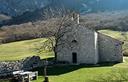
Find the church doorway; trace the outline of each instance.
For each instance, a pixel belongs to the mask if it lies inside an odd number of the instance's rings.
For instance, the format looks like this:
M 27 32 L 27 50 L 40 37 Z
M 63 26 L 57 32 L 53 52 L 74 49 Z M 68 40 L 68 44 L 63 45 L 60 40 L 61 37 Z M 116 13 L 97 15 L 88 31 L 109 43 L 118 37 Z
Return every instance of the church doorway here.
M 78 53 L 74 52 L 72 54 L 72 63 L 76 64 L 77 62 L 77 54 Z

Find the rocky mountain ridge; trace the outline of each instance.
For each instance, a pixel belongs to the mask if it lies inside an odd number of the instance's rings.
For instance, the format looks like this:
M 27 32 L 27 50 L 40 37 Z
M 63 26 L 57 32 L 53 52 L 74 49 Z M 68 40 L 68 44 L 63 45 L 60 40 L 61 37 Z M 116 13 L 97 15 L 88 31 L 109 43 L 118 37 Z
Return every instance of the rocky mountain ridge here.
M 115 2 L 115 0 L 0 0 L 0 14 L 4 15 L 5 19 L 2 17 L 0 17 L 0 27 L 6 25 L 20 24 L 31 21 L 40 20 L 42 13 L 46 9 L 51 8 L 55 9 L 53 8 L 63 8 L 63 7 L 67 9 L 73 10 L 79 12 L 81 14 L 85 14 L 95 12 L 95 13 L 97 12 L 101 12 L 117 10 L 123 10 L 128 9 L 128 0 L 119 0 Z M 8 17 L 9 17 L 9 19 L 5 18 Z
M 51 6 L 53 9 L 53 7 L 57 7 L 60 8 L 60 6 L 63 7 L 69 8 L 74 10 L 78 10 L 80 13 L 95 12 L 110 10 L 128 9 L 128 0 L 115 0 L 117 1 L 113 0 L 0 0 L 0 13 L 6 14 L 10 16 L 17 16 L 21 15 L 25 12 L 29 12 L 27 11 L 31 12 L 35 10 L 40 9 L 44 7 Z
M 49 0 L 0 0 L 0 13 L 3 13 L 11 16 L 15 16 L 20 15 L 25 12 L 28 11 L 33 11 L 40 8 L 44 7 L 50 3 Z

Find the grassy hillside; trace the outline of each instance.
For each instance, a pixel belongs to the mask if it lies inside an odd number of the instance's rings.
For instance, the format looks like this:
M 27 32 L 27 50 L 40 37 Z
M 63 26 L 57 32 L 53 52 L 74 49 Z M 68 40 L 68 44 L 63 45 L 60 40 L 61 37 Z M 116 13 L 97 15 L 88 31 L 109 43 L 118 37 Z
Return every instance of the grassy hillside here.
M 123 41 L 127 39 L 123 36 L 125 35 L 121 35 L 125 33 L 127 36 L 128 38 L 128 32 L 126 31 L 127 32 L 123 31 L 119 31 L 107 30 L 99 30 L 99 32 L 107 35 L 117 39 Z
M 52 66 L 48 67 L 48 74 L 50 82 L 95 82 L 94 80 L 98 80 L 97 82 L 128 82 L 128 78 L 127 81 L 118 81 L 121 79 L 125 80 L 124 79 L 124 78 L 121 74 L 125 75 L 125 77 L 128 77 L 128 70 L 127 72 L 128 66 L 128 58 L 125 57 L 124 59 L 124 63 L 115 64 L 111 64 L 104 66 L 106 65 L 100 66 L 83 66 L 85 65 L 79 66 Z M 36 55 L 38 54 L 33 49 L 38 46 L 35 45 L 40 45 L 40 43 L 45 41 L 47 39 L 41 38 L 43 39 L 38 39 L 22 41 L 5 44 L 0 45 L 0 61 L 16 60 L 24 58 L 29 56 Z M 128 40 L 127 38 L 128 36 L 128 32 L 113 31 L 109 30 L 100 30 L 99 32 L 103 33 L 112 37 L 120 40 L 125 42 L 124 46 L 123 44 L 123 49 L 127 49 L 124 51 L 127 52 L 128 51 L 127 47 L 128 48 L 127 44 Z M 42 82 L 44 78 L 43 75 L 43 68 L 36 68 L 38 69 L 34 69 L 34 71 L 37 70 L 39 71 L 39 79 L 32 82 Z M 42 57 L 40 58 L 53 57 L 53 53 L 51 52 L 44 52 L 44 53 L 38 56 Z M 114 81 L 100 81 L 104 78 L 108 80 L 112 79 Z M 7 82 L 9 81 L 4 81 L 0 80 L 0 82 Z
M 47 39 L 43 38 L 41 39 L 37 39 L 29 40 L 14 42 L 5 44 L 1 44 L 0 47 L 0 61 L 17 60 L 30 56 L 37 55 L 37 54 L 34 49 L 36 46 L 37 48 L 37 44 L 39 46 L 41 43 L 42 42 L 46 40 Z M 100 30 L 99 32 L 103 33 L 104 34 L 108 35 L 112 37 L 125 42 L 123 46 L 123 51 L 125 55 L 128 55 L 128 32 L 117 31 L 107 30 Z M 48 57 L 51 56 L 49 57 L 53 56 L 53 52 L 46 52 L 42 53 L 41 55 L 38 55 L 42 58 Z
M 46 40 L 47 39 L 42 38 L 44 39 L 40 39 L 28 40 L 24 41 L 14 42 L 6 44 L 4 44 L 0 45 L 0 61 L 4 61 L 17 60 L 30 56 L 37 55 L 36 50 L 35 52 L 35 47 L 36 49 L 37 45 L 42 45 L 40 43 Z M 41 58 L 50 57 L 51 57 L 53 56 L 53 52 L 45 52 L 39 55 L 40 54 L 38 54 Z

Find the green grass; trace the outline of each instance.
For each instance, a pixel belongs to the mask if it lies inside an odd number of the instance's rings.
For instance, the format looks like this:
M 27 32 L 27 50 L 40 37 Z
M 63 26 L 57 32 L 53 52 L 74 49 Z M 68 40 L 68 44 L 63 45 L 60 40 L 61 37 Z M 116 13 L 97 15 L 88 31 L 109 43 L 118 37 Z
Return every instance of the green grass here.
M 14 42 L 6 44 L 4 44 L 0 45 L 0 61 L 6 61 L 17 60 L 30 56 L 37 55 L 37 54 L 34 49 L 35 47 L 36 49 L 37 45 L 42 45 L 40 43 L 46 40 L 46 39 L 43 38 L 41 39 L 28 40 L 24 41 Z M 40 54 L 38 54 L 41 58 L 52 57 L 53 57 L 53 52 L 45 52 L 39 55 Z
M 7 80 L 0 80 L 0 82 L 10 82 Z
M 124 33 L 120 31 L 106 30 L 100 30 L 99 32 L 112 37 L 120 40 L 124 40 L 125 39 L 123 35 L 122 37 L 121 33 Z M 128 32 L 126 32 L 127 33 L 128 35 Z
M 106 66 L 108 65 L 104 66 L 83 66 L 85 65 L 75 66 L 76 65 L 72 66 L 73 65 L 65 66 L 58 66 L 48 67 L 48 74 L 50 82 L 93 82 L 92 80 L 102 77 L 101 75 L 105 75 L 105 76 L 109 75 L 112 71 L 113 70 L 117 70 L 128 69 L 128 58 L 126 57 L 124 57 L 125 62 L 123 63 L 115 64 L 111 65 L 113 64 Z M 39 82 L 43 81 L 44 78 L 42 77 L 43 75 L 43 68 L 37 68 L 39 69 L 34 69 L 39 71 L 39 75 L 40 75 L 38 80 L 32 81 L 35 82 Z M 128 71 L 127 72 L 128 74 Z
M 60 67 L 54 66 L 56 67 L 50 68 L 48 69 L 48 73 L 50 82 L 90 82 L 90 80 L 91 80 L 95 77 L 97 77 L 97 75 L 101 75 L 100 74 L 109 72 L 111 69 L 111 67 L 105 68 L 107 67 L 93 67 L 79 66 L 64 66 Z M 41 82 L 43 80 L 43 76 L 42 78 L 40 75 L 39 80 L 35 81 L 32 82 Z
M 124 63 L 114 64 L 109 64 L 105 66 L 106 65 L 98 66 L 92 66 L 78 65 L 80 66 L 74 65 L 68 65 L 56 66 L 52 66 L 48 67 L 47 72 L 49 79 L 50 82 L 94 82 L 94 80 L 99 80 L 104 77 L 107 76 L 109 76 L 114 70 L 113 76 L 117 74 L 118 76 L 117 72 L 121 70 L 127 70 L 128 68 L 128 58 L 126 57 L 124 58 L 125 62 Z M 33 82 L 42 82 L 44 80 L 43 73 L 43 67 L 39 68 L 37 68 L 32 71 L 38 71 L 39 73 L 39 75 L 38 80 L 32 81 Z M 128 71 L 125 71 L 122 73 L 127 74 L 128 74 Z M 114 82 L 112 81 L 106 81 L 109 82 Z M 115 81 L 118 82 L 123 82 L 121 81 Z M 97 81 L 100 82 L 104 82 L 102 81 Z M 128 82 L 128 81 L 124 81 L 127 82 Z M 1 80 L 0 82 L 2 82 Z
M 128 68 L 128 58 L 126 57 L 124 57 L 125 62 L 124 63 L 114 64 L 103 66 L 83 66 L 85 65 L 75 66 L 70 65 L 68 66 L 58 66 L 48 67 L 48 69 L 47 70 L 50 82 L 95 82 L 92 80 L 98 79 L 98 81 L 100 77 L 101 79 L 103 74 L 103 76 L 108 76 L 114 69 L 114 71 L 116 70 L 120 71 L 121 70 L 127 70 Z M 32 82 L 40 82 L 44 80 L 43 75 L 43 68 L 38 68 L 33 71 L 38 70 L 39 72 L 39 79 Z M 127 73 L 128 75 L 128 71 L 126 72 L 124 72 L 124 74 Z M 114 72 L 115 74 L 117 73 L 115 72 Z M 99 82 L 101 82 L 100 80 Z

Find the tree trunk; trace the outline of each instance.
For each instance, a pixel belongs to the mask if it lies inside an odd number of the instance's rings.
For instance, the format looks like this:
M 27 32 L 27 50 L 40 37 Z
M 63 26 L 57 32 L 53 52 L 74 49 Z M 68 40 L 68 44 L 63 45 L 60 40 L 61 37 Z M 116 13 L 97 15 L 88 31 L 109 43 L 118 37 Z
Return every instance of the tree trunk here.
M 56 63 L 57 61 L 57 57 L 56 46 L 54 48 L 55 60 Z
M 48 76 L 47 75 L 47 66 L 45 64 L 44 69 L 44 77 Z
M 43 82 L 49 82 L 49 80 L 47 74 L 47 61 L 45 61 L 44 72 L 44 78 L 45 78 Z

